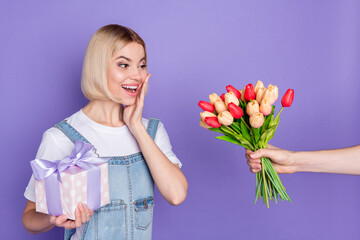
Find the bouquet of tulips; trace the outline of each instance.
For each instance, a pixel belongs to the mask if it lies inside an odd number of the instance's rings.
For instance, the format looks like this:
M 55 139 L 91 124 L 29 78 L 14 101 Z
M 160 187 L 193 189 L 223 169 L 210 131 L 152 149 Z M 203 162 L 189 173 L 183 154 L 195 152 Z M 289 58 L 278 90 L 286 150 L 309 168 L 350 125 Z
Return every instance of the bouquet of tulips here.
M 252 84 L 246 85 L 244 89 L 238 90 L 230 85 L 226 87 L 227 93 L 223 94 L 219 97 L 216 93 L 209 95 L 209 102 L 199 101 L 198 105 L 204 112 L 200 112 L 200 126 L 213 131 L 223 134 L 222 136 L 218 136 L 215 138 L 240 145 L 252 151 L 267 147 L 268 141 L 273 137 L 279 122 L 280 114 L 285 107 L 290 107 L 293 101 L 294 94 L 294 90 L 288 89 L 281 101 L 282 107 L 275 117 L 274 114 L 275 108 L 274 104 L 278 97 L 278 89 L 276 85 L 269 85 L 266 89 L 262 82 L 258 81 L 254 88 Z M 274 169 L 269 158 L 263 157 L 261 160 L 262 170 L 256 174 L 256 184 L 255 202 L 262 197 L 264 202 L 269 208 L 269 200 L 275 200 L 276 204 L 278 199 L 291 201 L 278 175 Z

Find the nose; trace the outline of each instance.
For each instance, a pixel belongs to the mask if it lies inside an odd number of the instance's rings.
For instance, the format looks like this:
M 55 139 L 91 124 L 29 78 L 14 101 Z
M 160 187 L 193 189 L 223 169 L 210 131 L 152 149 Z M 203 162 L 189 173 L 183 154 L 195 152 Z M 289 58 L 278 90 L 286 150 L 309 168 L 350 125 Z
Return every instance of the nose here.
M 129 77 L 131 79 L 137 81 L 141 81 L 141 77 L 140 70 L 138 67 L 134 67 Z

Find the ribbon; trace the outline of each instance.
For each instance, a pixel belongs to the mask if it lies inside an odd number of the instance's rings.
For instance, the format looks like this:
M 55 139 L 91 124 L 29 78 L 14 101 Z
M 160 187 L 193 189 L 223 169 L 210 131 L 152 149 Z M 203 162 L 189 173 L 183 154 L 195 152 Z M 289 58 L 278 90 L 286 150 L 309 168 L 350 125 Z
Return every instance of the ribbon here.
M 48 211 L 50 215 L 59 216 L 63 214 L 61 202 L 59 183 L 61 180 L 60 174 L 69 168 L 76 166 L 87 171 L 87 202 L 89 209 L 95 210 L 101 206 L 101 170 L 96 166 L 107 162 L 108 158 L 93 157 L 94 147 L 90 144 L 80 141 L 75 141 L 74 148 L 70 156 L 68 156 L 60 160 L 52 161 L 41 159 L 35 159 L 30 162 L 33 172 L 34 178 L 38 181 L 44 180 Z

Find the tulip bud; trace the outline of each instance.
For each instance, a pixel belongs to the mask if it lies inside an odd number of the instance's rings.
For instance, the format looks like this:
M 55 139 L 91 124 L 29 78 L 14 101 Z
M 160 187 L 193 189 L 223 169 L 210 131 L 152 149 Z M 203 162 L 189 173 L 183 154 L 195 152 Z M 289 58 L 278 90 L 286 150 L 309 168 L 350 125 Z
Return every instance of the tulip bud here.
M 263 97 L 266 91 L 266 88 L 264 87 L 262 87 L 258 89 L 256 95 L 256 100 L 260 105 L 262 98 L 263 100 Z
M 214 106 L 211 104 L 207 102 L 203 101 L 199 101 L 198 106 L 204 110 L 204 111 L 213 112 L 214 110 Z
M 252 84 L 248 84 L 247 86 L 246 84 L 245 91 L 245 99 L 248 101 L 254 100 L 255 98 L 255 94 L 254 89 Z
M 215 93 L 213 93 L 209 95 L 209 99 L 210 103 L 214 105 L 215 102 L 219 100 L 221 100 L 221 98 Z
M 205 123 L 203 119 L 200 119 L 200 121 L 199 125 L 204 128 L 207 129 L 211 128 L 211 126 L 209 126 L 209 125 Z
M 214 128 L 218 128 L 222 126 L 221 125 L 218 121 L 218 118 L 216 117 L 206 117 L 204 121 L 206 124 Z
M 241 101 L 244 102 L 245 102 L 245 88 L 243 89 L 239 89 L 239 91 L 241 94 Z
M 265 88 L 265 87 L 262 81 L 258 80 L 254 88 L 254 91 L 257 96 L 257 94 L 259 89 L 261 88 Z
M 202 113 L 201 111 L 200 116 L 203 121 L 206 117 L 217 117 L 214 113 L 205 111 L 203 112 Z
M 214 104 L 215 108 L 218 114 L 219 113 L 220 113 L 224 111 L 227 111 L 227 108 L 224 102 L 220 99 L 221 100 L 216 101 Z
M 264 117 L 262 113 L 255 113 L 251 115 L 249 119 L 250 125 L 255 128 L 259 128 L 260 127 L 264 124 Z
M 262 114 L 263 112 L 264 117 L 265 116 L 269 115 L 272 111 L 272 107 L 269 103 L 267 99 L 263 99 L 261 102 L 260 107 L 259 109 Z
M 238 106 L 233 103 L 229 103 L 228 108 L 230 112 L 235 119 L 238 119 L 242 117 L 243 116 L 243 112 L 242 108 Z
M 275 85 L 273 85 L 269 84 L 269 85 L 263 96 L 263 99 L 267 99 L 271 105 L 275 103 L 275 102 L 278 98 L 278 87 Z
M 231 125 L 233 122 L 233 117 L 229 111 L 223 111 L 225 112 L 221 112 L 218 116 L 218 120 L 220 124 L 227 126 Z
M 288 89 L 286 93 L 284 95 L 281 101 L 283 107 L 290 107 L 292 104 L 294 96 L 294 90 L 292 89 Z
M 220 97 L 222 101 L 226 102 L 225 101 L 225 94 L 223 93 Z
M 228 93 L 233 92 L 237 98 L 238 100 L 241 96 L 241 94 L 237 89 L 230 85 L 229 85 L 225 87 L 227 88 L 226 89 Z
M 233 103 L 238 106 L 239 105 L 239 101 L 238 99 L 233 92 L 228 92 L 230 93 L 226 93 L 225 96 L 225 105 L 228 106 L 228 104 L 232 102 Z
M 247 104 L 247 108 L 246 111 L 249 116 L 250 116 L 255 113 L 259 113 L 259 105 L 257 101 L 252 101 Z

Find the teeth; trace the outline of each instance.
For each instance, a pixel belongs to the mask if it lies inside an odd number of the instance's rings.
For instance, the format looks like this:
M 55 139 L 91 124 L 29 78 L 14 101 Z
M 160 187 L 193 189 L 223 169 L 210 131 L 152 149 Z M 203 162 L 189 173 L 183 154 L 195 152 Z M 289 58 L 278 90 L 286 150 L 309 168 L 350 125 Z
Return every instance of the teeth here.
M 128 89 L 136 90 L 137 88 L 137 86 L 122 86 L 123 88 Z

